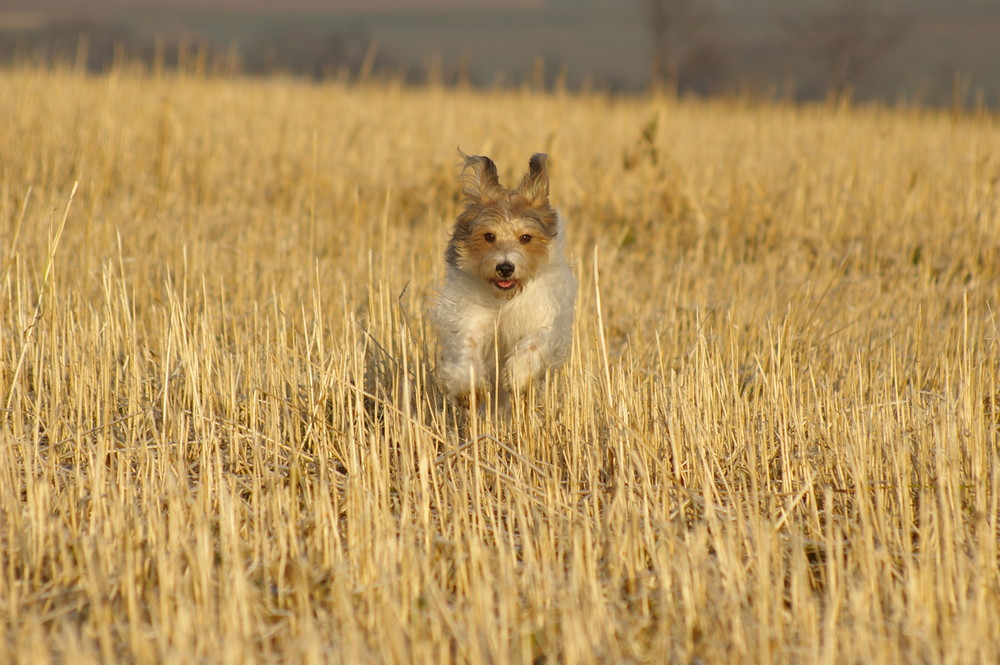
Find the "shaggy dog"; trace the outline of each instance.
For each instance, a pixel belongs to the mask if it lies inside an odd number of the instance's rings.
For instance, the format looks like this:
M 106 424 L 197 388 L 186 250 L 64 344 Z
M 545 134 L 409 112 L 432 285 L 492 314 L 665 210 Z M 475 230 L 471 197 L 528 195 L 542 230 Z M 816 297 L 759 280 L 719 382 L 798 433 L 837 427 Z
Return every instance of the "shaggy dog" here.
M 534 154 L 529 160 L 529 170 L 515 189 L 509 190 L 500 184 L 494 162 L 486 156 L 469 156 L 459 152 L 464 160 L 464 206 L 455 224 L 445 254 L 447 273 L 432 314 L 442 349 L 437 375 L 447 394 L 461 403 L 468 403 L 473 395 L 481 400 L 497 388 L 503 401 L 525 392 L 528 386 L 562 363 L 570 351 L 577 281 L 565 259 L 564 222 L 549 202 L 549 185 L 545 154 Z

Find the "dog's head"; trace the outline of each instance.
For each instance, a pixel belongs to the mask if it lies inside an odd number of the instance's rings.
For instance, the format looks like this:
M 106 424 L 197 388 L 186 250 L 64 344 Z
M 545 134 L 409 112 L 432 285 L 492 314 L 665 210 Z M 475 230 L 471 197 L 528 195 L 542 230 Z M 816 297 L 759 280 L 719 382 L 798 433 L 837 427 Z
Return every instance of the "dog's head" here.
M 460 153 L 464 160 L 464 207 L 459 216 L 446 252 L 448 264 L 483 279 L 490 284 L 495 297 L 509 299 L 518 294 L 549 260 L 549 245 L 557 234 L 557 213 L 548 200 L 549 187 L 545 153 L 536 153 L 530 158 L 528 171 L 514 190 L 508 190 L 500 184 L 495 163 L 486 156 L 470 156 Z

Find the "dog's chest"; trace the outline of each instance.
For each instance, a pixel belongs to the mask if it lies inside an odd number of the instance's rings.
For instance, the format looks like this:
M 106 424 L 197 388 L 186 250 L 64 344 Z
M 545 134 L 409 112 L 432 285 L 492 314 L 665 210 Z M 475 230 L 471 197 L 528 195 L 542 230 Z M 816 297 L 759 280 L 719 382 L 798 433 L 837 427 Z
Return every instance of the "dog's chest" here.
M 505 304 L 500 310 L 497 323 L 497 330 L 498 340 L 501 346 L 509 349 L 513 347 L 523 338 L 534 333 L 551 324 L 553 313 L 548 299 L 541 297 L 539 291 L 529 288 Z

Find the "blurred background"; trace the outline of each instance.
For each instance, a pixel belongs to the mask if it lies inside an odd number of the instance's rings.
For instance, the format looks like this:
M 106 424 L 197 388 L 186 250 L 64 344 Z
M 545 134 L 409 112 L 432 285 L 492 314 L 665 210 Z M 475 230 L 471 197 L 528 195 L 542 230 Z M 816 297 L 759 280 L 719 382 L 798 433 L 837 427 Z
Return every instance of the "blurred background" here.
M 211 73 L 288 74 L 323 79 L 391 78 L 408 82 L 453 85 L 586 89 L 628 94 L 661 86 L 682 95 L 729 96 L 806 101 L 850 96 L 854 101 L 969 108 L 996 108 L 1000 99 L 1000 3 L 995 0 L 0 0 L 0 64 L 22 61 L 67 64 L 95 72 L 126 64 L 142 63 L 152 68 L 189 68 Z

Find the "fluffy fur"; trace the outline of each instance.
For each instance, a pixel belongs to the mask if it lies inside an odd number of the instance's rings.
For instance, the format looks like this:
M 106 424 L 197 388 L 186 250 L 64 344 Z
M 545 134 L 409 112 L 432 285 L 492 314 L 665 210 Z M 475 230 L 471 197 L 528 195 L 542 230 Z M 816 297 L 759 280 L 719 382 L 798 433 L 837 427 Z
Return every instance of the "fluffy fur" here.
M 497 385 L 503 396 L 523 393 L 531 383 L 564 361 L 570 350 L 577 281 L 565 259 L 564 221 L 550 204 L 546 155 L 539 153 L 530 158 L 528 171 L 513 191 L 500 185 L 495 164 L 487 157 L 461 154 L 464 160 L 464 205 L 455 225 L 445 253 L 447 272 L 432 313 L 442 349 L 437 373 L 446 392 L 458 401 L 467 402 L 473 391 L 482 399 Z

